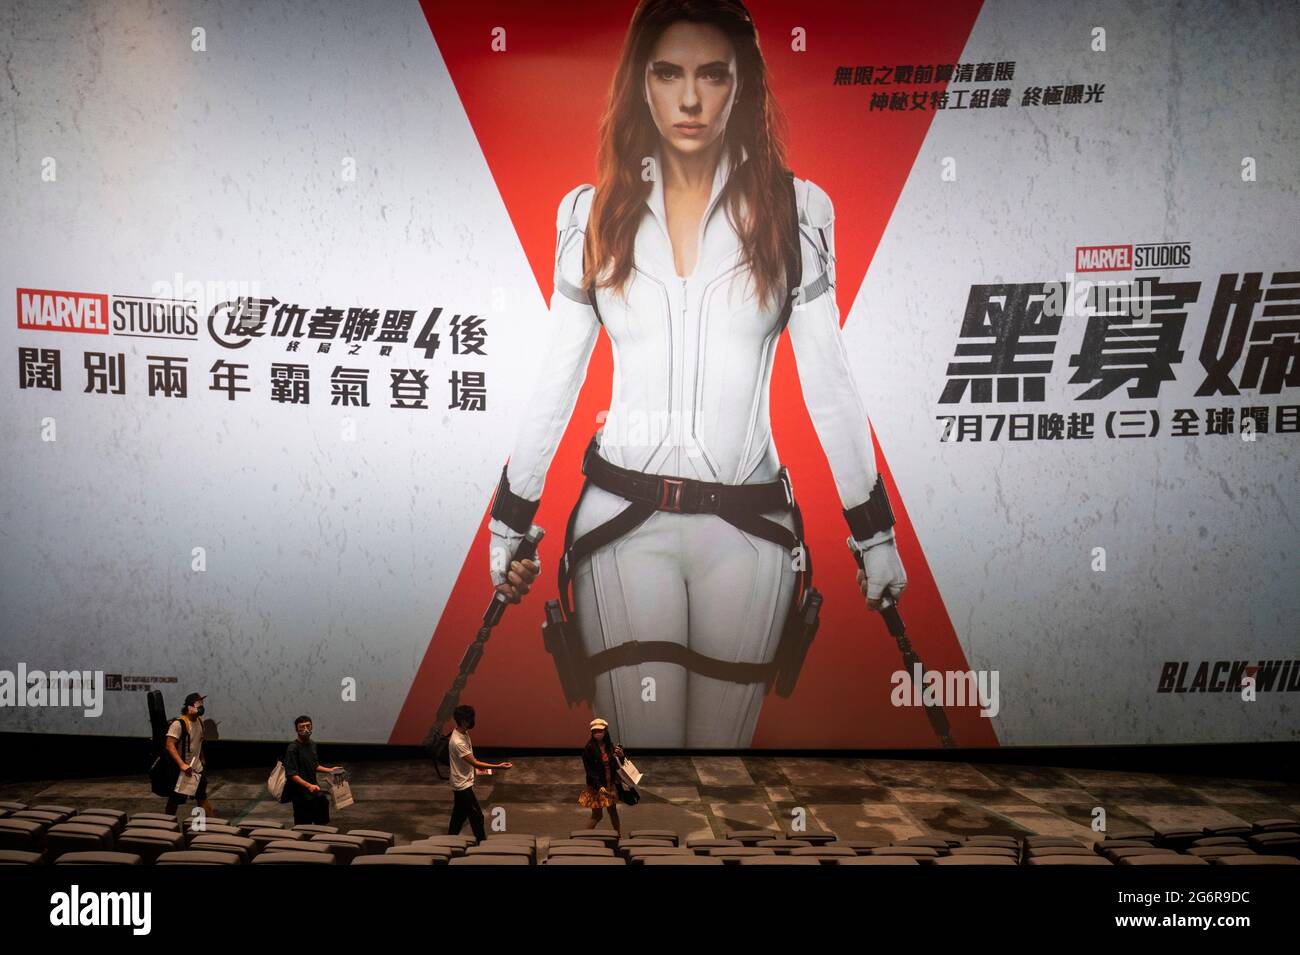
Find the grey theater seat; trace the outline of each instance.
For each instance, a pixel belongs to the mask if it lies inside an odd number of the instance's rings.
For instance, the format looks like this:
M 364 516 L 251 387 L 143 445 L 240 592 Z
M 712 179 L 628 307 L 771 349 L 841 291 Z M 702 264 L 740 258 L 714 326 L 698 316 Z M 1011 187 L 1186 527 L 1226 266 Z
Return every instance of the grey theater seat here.
M 238 837 L 242 838 L 242 834 L 238 827 L 225 824 L 208 824 L 203 830 L 187 829 L 184 836 L 188 843 L 192 843 L 196 838 L 206 835 L 221 835 Z M 152 830 L 156 832 L 161 830 Z
M 1149 840 L 1127 839 L 1121 840 L 1107 839 L 1093 844 L 1094 851 L 1104 854 L 1110 851 L 1127 848 L 1155 848 L 1154 843 Z
M 1217 858 L 1226 856 L 1257 855 L 1251 848 L 1244 846 L 1217 846 L 1195 847 L 1187 850 L 1187 854 L 1212 861 Z
M 131 852 L 140 855 L 147 864 L 152 864 L 163 852 L 178 851 L 185 848 L 184 839 L 179 833 L 172 833 L 155 830 L 144 830 L 128 829 L 117 838 L 117 851 Z
M 259 855 L 271 852 L 304 852 L 317 854 L 329 858 L 331 862 L 335 862 L 336 858 L 333 847 L 323 843 L 314 842 L 309 840 L 277 840 L 267 844 Z
M 628 833 L 629 839 L 662 839 L 671 841 L 673 845 L 677 845 L 679 841 L 677 833 L 671 830 L 663 829 L 639 828 L 630 830 Z
M 76 851 L 65 853 L 55 861 L 55 865 L 142 865 L 143 861 L 140 855 L 132 853 L 109 851 Z
M 691 838 L 686 841 L 686 847 L 694 852 L 706 853 L 708 849 L 726 847 L 741 847 L 744 845 L 736 840 L 731 840 L 712 838 Z
M 949 849 L 949 856 L 991 856 L 1008 858 L 1014 860 L 1019 859 L 1019 853 L 1017 849 L 999 846 L 978 846 L 962 845 Z
M 1202 837 L 1197 839 L 1192 843 L 1192 847 L 1199 848 L 1231 846 L 1239 846 L 1243 847 L 1247 845 L 1246 839 L 1240 836 L 1214 836 L 1210 837 Z
M 1030 859 L 1052 856 L 1067 856 L 1100 857 L 1100 854 L 1087 847 L 1073 845 L 1030 847 L 1026 853 Z
M 1148 829 L 1143 829 L 1133 828 L 1105 834 L 1104 841 L 1127 840 L 1136 840 L 1148 842 L 1153 842 L 1155 838 L 1155 834 L 1154 830 Z
M 60 823 L 51 826 L 45 833 L 46 848 L 49 855 L 53 858 L 68 852 L 83 851 L 110 851 L 115 847 L 112 827 L 88 824 Z
M 836 841 L 837 837 L 834 833 L 821 831 L 815 832 L 788 830 L 783 835 L 787 839 L 800 841 L 816 845 Z
M 0 818 L 0 849 L 25 850 L 29 851 L 41 848 L 44 834 L 48 827 L 47 823 L 35 820 L 15 818 L 11 817 Z
M 528 857 L 521 855 L 506 855 L 478 854 L 451 858 L 449 865 L 530 865 L 532 860 Z
M 940 853 L 944 853 L 950 848 L 950 844 L 948 840 L 937 837 L 920 836 L 901 840 L 894 845 L 903 846 L 929 847 L 934 849 Z
M 1055 847 L 1076 847 L 1091 848 L 1090 844 L 1076 838 L 1039 835 L 1030 835 L 1025 838 L 1024 843 L 1028 849 Z
M 230 824 L 228 819 L 224 818 L 209 816 L 204 815 L 204 825 L 206 829 L 210 830 L 215 826 L 223 826 L 232 828 L 237 830 L 239 828 Z M 186 834 L 194 829 L 198 818 L 191 816 L 183 818 L 182 829 Z
M 563 856 L 549 857 L 546 861 L 545 865 L 610 865 L 623 866 L 627 864 L 624 859 L 615 857 L 611 855 L 602 856 L 582 855 L 561 855 Z
M 7 818 L 16 820 L 23 819 L 40 823 L 47 827 L 63 822 L 67 818 L 64 814 L 32 809 L 27 809 L 10 814 Z
M 189 845 L 189 849 L 194 851 L 217 852 L 224 852 L 235 855 L 239 863 L 248 863 L 260 850 L 259 845 L 250 838 L 218 834 L 201 834 L 193 839 Z
M 259 829 L 283 829 L 288 831 L 289 827 L 284 821 L 261 818 L 245 818 L 238 823 L 239 829 L 249 832 Z
M 428 859 L 435 863 L 444 864 L 451 860 L 454 856 L 451 847 L 414 844 L 388 847 L 383 854 L 391 856 L 399 856 L 410 855 Z
M 967 837 L 961 840 L 961 845 L 972 846 L 1004 846 L 1018 849 L 1021 844 L 1021 840 L 1013 836 L 979 835 Z
M 614 830 L 600 829 L 577 829 L 570 832 L 569 839 L 597 840 L 605 842 L 612 846 L 617 844 L 618 838 L 618 834 Z
M 1202 837 L 1203 832 L 1201 827 L 1190 828 L 1186 827 L 1169 827 L 1156 830 L 1156 845 L 1171 848 L 1180 851 L 1192 845 L 1198 839 Z
M 532 834 L 502 832 L 498 833 L 489 833 L 483 843 L 486 844 L 492 842 L 514 842 L 532 845 L 536 845 L 537 837 Z
M 471 844 L 455 841 L 443 841 L 448 837 L 429 837 L 424 839 L 414 841 L 408 844 L 415 847 L 422 846 L 441 850 L 453 857 L 458 856 L 463 856 Z M 386 852 L 396 847 L 389 847 Z
M 905 846 L 894 845 L 880 847 L 869 850 L 870 856 L 903 856 L 920 860 L 937 858 L 940 853 L 934 848 L 919 846 Z
M 1300 865 L 1300 859 L 1293 856 L 1283 855 L 1253 855 L 1244 855 L 1220 856 L 1212 860 L 1213 864 L 1220 865 L 1242 866 L 1249 865 Z
M 297 824 L 292 826 L 292 831 L 306 832 L 310 836 L 316 834 L 339 834 L 339 828 L 334 826 L 315 824 Z
M 126 828 L 141 829 L 156 829 L 162 831 L 175 832 L 179 833 L 181 829 L 178 823 L 173 820 L 163 820 L 136 818 L 131 818 L 126 825 Z
M 392 832 L 368 829 L 348 829 L 347 835 L 359 837 L 365 840 L 370 853 L 381 854 L 389 847 L 395 845 L 395 836 Z
M 77 809 L 71 806 L 51 804 L 32 805 L 29 809 L 58 814 L 66 818 L 77 814 Z
M 752 847 L 758 842 L 780 838 L 782 834 L 778 831 L 762 829 L 740 829 L 736 830 L 728 830 L 724 833 L 726 839 L 740 842 L 744 846 Z
M 741 865 L 777 865 L 784 866 L 793 865 L 818 866 L 822 864 L 818 858 L 809 856 L 775 855 L 768 856 L 756 856 L 742 857 L 739 861 Z
M 439 859 L 433 856 L 412 854 L 402 855 L 385 854 L 359 855 L 352 859 L 350 865 L 385 866 L 429 866 L 440 863 Z
M 310 837 L 310 843 L 318 843 L 330 846 L 333 850 L 339 864 L 350 864 L 355 857 L 370 854 L 368 846 L 363 838 L 337 834 L 318 833 Z
M 1197 865 L 1209 865 L 1207 861 L 1200 857 L 1175 853 L 1164 854 L 1130 855 L 1118 859 L 1118 865 L 1137 866 L 1147 866 L 1170 865 L 1180 866 Z
M 1206 836 L 1236 836 L 1244 838 L 1253 831 L 1250 825 L 1233 824 L 1235 825 L 1215 826 L 1205 826 L 1202 833 Z
M 581 856 L 590 857 L 615 857 L 614 850 L 602 845 L 591 844 L 587 846 L 561 846 L 548 848 L 547 858 L 564 856 L 577 857 Z
M 163 813 L 149 812 L 140 812 L 134 813 L 128 815 L 128 823 L 137 823 L 146 820 L 152 820 L 176 823 L 176 816 Z
M 104 810 L 85 810 L 73 816 L 67 821 L 77 823 L 88 823 L 111 826 L 115 834 L 119 834 L 127 828 L 126 814 L 120 811 L 103 809 Z
M 1166 847 L 1123 847 L 1107 849 L 1103 854 L 1118 864 L 1127 858 L 1133 858 L 1157 855 L 1178 855 L 1174 850 Z
M 333 854 L 294 850 L 272 851 L 259 853 L 252 861 L 252 865 L 335 865 L 335 860 Z
M 1112 866 L 1111 861 L 1095 853 L 1089 853 L 1085 855 L 1053 855 L 1031 856 L 1028 861 L 1028 865 L 1041 866 L 1083 865 L 1094 866 Z
M 241 865 L 241 858 L 234 853 L 191 849 L 164 853 L 159 856 L 155 864 L 159 866 L 170 865 Z
M 1251 826 L 1253 832 L 1263 832 L 1288 831 L 1300 834 L 1300 821 L 1288 818 L 1270 818 L 1256 821 Z
M 530 845 L 506 842 L 491 844 L 487 843 L 470 847 L 466 850 L 465 857 L 472 857 L 489 855 L 494 856 L 515 856 L 521 858 L 530 863 L 534 860 L 535 849 Z
M 629 861 L 635 864 L 649 858 L 655 857 L 672 856 L 677 857 L 694 855 L 692 851 L 683 847 L 638 847 L 626 850 L 625 855 Z
M 859 855 L 852 858 L 841 858 L 837 864 L 843 866 L 850 865 L 894 865 L 915 866 L 921 864 L 917 858 L 910 856 L 885 856 Z
M 0 809 L 10 813 L 23 810 L 29 807 L 26 804 L 14 801 L 0 801 Z
M 1005 855 L 947 855 L 930 860 L 932 865 L 941 866 L 985 866 L 989 865 L 1002 866 L 1015 866 L 1019 864 L 1016 859 Z
M 0 853 L 0 865 L 36 865 L 45 863 L 46 857 L 42 852 L 8 849 L 2 849 Z
M 1293 855 L 1300 854 L 1300 834 L 1282 830 L 1270 830 L 1256 833 L 1248 837 L 1248 844 L 1258 852 L 1262 854 Z
M 736 864 L 744 857 L 775 856 L 774 850 L 748 846 L 724 846 L 722 847 L 714 847 L 707 850 L 708 856 L 720 858 L 729 863 Z
M 801 840 L 775 839 L 770 839 L 760 840 L 754 843 L 754 847 L 771 849 L 778 854 L 788 855 L 792 849 L 807 848 L 812 848 L 812 844 Z
M 808 846 L 793 849 L 789 854 L 796 857 L 809 856 L 820 858 L 851 857 L 858 855 L 856 850 L 847 846 L 838 846 L 832 843 L 813 846 Z
M 555 839 L 550 841 L 549 846 L 551 850 L 558 848 L 572 847 L 591 848 L 613 851 L 611 845 L 602 840 L 560 839 Z M 490 841 L 484 843 L 485 846 L 495 844 Z M 620 847 L 624 844 L 620 843 Z
M 641 858 L 639 864 L 650 866 L 677 865 L 715 865 L 720 866 L 725 864 L 723 859 L 711 856 L 703 856 L 691 854 L 652 856 Z
M 279 841 L 285 841 L 306 842 L 306 833 L 296 832 L 286 829 L 269 829 L 259 828 L 243 833 L 243 836 L 257 844 L 259 852 L 272 842 Z
M 665 839 L 643 838 L 625 839 L 618 843 L 617 849 L 619 853 L 626 854 L 629 850 L 637 848 L 677 848 L 676 843 Z
M 838 839 L 831 842 L 823 844 L 829 847 L 845 847 L 853 849 L 856 854 L 863 855 L 868 854 L 871 849 L 881 847 L 886 844 L 876 840 L 852 840 L 854 839 L 842 840 Z

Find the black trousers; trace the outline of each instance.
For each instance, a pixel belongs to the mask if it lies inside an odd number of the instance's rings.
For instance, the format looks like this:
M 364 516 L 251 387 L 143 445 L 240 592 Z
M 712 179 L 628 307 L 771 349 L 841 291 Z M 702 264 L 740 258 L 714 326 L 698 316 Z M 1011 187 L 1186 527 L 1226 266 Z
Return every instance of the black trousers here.
M 302 795 L 295 795 L 292 801 L 295 825 L 304 824 L 313 824 L 324 825 L 329 823 L 329 811 L 330 803 L 329 796 L 323 792 L 309 793 L 303 791 Z
M 473 786 L 458 790 L 453 790 L 453 806 L 448 833 L 452 835 L 459 835 L 466 820 L 468 820 L 474 835 L 479 842 L 483 842 L 486 838 L 483 813 L 475 795 Z

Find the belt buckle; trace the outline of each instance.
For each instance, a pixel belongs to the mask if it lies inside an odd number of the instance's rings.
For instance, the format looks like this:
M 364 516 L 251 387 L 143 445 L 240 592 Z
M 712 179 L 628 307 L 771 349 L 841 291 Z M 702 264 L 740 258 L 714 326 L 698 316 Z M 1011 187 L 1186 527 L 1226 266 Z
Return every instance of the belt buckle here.
M 661 478 L 661 489 L 657 506 L 661 510 L 677 513 L 681 513 L 684 483 L 683 479 Z
M 792 509 L 794 504 L 792 485 L 787 467 L 783 466 L 779 470 L 779 477 L 785 497 L 785 505 L 787 509 Z

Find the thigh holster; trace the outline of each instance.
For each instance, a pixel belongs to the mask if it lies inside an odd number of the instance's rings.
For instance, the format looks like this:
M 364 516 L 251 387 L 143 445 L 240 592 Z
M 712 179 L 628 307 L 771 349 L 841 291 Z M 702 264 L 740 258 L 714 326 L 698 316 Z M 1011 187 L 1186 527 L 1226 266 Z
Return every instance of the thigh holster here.
M 650 662 L 670 662 L 710 678 L 740 683 L 762 683 L 785 698 L 791 694 L 816 631 L 822 599 L 812 585 L 812 563 L 804 539 L 802 517 L 794 498 L 787 468 L 781 467 L 778 481 L 749 485 L 731 485 L 658 475 L 617 467 L 599 456 L 599 431 L 585 450 L 582 468 L 585 480 L 566 527 L 564 550 L 558 568 L 559 599 L 546 602 L 543 643 L 554 660 L 568 705 L 594 701 L 596 676 L 611 669 Z M 599 549 L 639 526 L 658 510 L 679 513 L 714 513 L 745 532 L 776 543 L 799 557 L 801 567 L 775 658 L 769 663 L 739 663 L 708 657 L 680 644 L 664 641 L 630 641 L 588 656 L 582 642 L 570 596 L 573 569 Z M 574 526 L 583 495 L 590 484 L 630 501 L 623 511 L 574 540 Z M 795 532 L 761 515 L 784 510 L 792 512 Z

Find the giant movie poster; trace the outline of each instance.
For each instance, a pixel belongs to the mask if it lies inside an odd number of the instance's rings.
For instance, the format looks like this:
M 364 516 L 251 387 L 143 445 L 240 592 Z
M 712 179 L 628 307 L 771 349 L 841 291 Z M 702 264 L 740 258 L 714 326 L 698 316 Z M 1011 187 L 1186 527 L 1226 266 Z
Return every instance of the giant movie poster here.
M 928 4 L 751 1 L 720 4 L 629 3 L 7 2 L 0 17 L 3 191 L 0 610 L 0 731 L 143 735 L 146 690 L 203 691 L 222 738 L 280 739 L 297 712 L 313 713 L 322 739 L 416 744 L 427 736 L 521 534 L 491 512 L 542 528 L 539 577 L 480 643 L 461 697 L 477 706 L 480 745 L 571 745 L 595 712 L 628 744 L 677 748 L 902 748 L 1296 740 L 1300 666 L 1296 533 L 1300 437 L 1300 83 L 1293 65 L 1300 10 L 1295 4 L 966 0 Z M 559 570 L 568 528 L 574 540 L 632 509 L 619 526 Z M 860 588 L 855 552 L 877 585 L 875 610 Z M 621 288 L 588 281 L 619 265 Z

